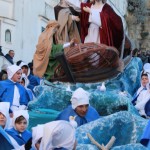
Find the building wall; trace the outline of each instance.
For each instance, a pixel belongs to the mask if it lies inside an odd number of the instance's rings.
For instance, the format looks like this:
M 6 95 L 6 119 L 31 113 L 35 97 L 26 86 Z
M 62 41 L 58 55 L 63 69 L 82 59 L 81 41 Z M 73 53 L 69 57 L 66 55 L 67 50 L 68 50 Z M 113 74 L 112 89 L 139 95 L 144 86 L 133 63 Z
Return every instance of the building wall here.
M 25 61 L 29 62 L 33 59 L 33 55 L 35 51 L 37 42 L 39 36 L 42 31 L 42 27 L 45 28 L 47 23 L 49 19 L 54 19 L 53 7 L 48 3 L 52 0 L 37 0 L 31 0 L 0 0 L 0 44 L 2 47 L 3 53 L 6 54 L 9 50 L 10 49 L 14 49 L 15 51 L 15 58 L 14 56 L 15 61 L 17 61 L 21 59 Z M 5 33 L 6 29 L 10 30 L 12 35 L 12 39 L 11 43 L 5 42 Z
M 13 14 L 13 0 L 0 0 L 0 16 L 2 16 L 8 18 L 12 18 Z
M 1 18 L 1 24 L 0 22 L 1 26 L 1 35 L 0 33 L 1 39 L 0 37 L 1 41 L 0 43 L 3 47 L 3 50 L 6 50 L 2 52 L 6 53 L 4 52 L 10 50 L 8 49 L 13 49 L 15 48 L 15 44 L 16 30 L 16 21 L 11 19 L 5 18 Z M 5 34 L 6 30 L 8 30 L 9 28 L 11 35 L 11 42 L 6 42 L 5 39 Z
M 50 14 L 47 13 L 45 9 L 47 4 L 46 4 L 44 0 L 38 0 L 38 2 L 37 4 L 37 0 L 15 0 L 15 8 L 14 15 L 16 19 L 17 21 L 18 19 L 18 23 L 16 27 L 17 28 L 16 33 L 16 42 L 18 41 L 20 42 L 16 45 L 16 49 L 18 54 L 16 54 L 17 56 L 17 60 L 22 59 L 28 62 L 32 60 L 34 52 L 35 52 L 36 46 L 38 39 L 39 36 L 42 30 L 42 27 L 46 28 L 45 27 L 49 19 L 51 19 L 51 18 Z M 23 55 L 23 59 L 22 57 Z
M 16 22 L 13 18 L 13 9 L 14 11 L 13 7 L 14 5 L 13 0 L 0 0 L 0 45 L 3 46 L 3 51 L 5 53 L 4 51 L 7 51 L 7 49 L 11 49 L 15 48 L 13 44 L 11 43 L 14 43 L 15 39 L 15 31 L 16 27 L 15 29 Z M 9 29 L 11 33 L 11 37 L 12 41 L 10 42 L 5 42 L 5 33 L 7 29 Z

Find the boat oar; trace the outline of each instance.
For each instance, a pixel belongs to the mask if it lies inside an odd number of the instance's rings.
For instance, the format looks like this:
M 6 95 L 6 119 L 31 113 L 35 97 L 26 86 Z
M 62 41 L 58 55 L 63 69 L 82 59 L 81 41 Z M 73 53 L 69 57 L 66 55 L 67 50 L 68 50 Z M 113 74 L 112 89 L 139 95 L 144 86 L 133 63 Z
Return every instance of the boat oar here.
M 113 135 L 110 140 L 105 147 L 104 144 L 100 145 L 91 135 L 90 133 L 87 133 L 88 138 L 90 139 L 93 144 L 97 146 L 100 150 L 109 150 L 112 146 L 114 143 L 116 139 Z

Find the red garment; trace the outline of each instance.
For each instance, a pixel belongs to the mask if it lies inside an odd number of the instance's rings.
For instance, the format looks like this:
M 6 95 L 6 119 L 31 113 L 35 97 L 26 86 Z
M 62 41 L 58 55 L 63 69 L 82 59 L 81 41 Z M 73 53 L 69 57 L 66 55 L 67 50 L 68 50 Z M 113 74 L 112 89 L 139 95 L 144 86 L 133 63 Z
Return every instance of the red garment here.
M 106 3 L 103 7 L 101 12 L 100 13 L 101 23 L 101 27 L 99 28 L 100 36 L 100 43 L 105 44 L 109 46 L 115 46 L 119 51 L 123 40 L 123 26 L 122 22 L 121 17 L 117 15 L 113 9 L 112 10 L 111 6 Z M 91 7 L 92 3 L 81 3 L 81 39 L 83 43 L 88 33 L 89 21 L 88 23 L 89 17 L 89 13 L 85 12 L 83 9 L 83 7 L 87 7 L 85 6 Z

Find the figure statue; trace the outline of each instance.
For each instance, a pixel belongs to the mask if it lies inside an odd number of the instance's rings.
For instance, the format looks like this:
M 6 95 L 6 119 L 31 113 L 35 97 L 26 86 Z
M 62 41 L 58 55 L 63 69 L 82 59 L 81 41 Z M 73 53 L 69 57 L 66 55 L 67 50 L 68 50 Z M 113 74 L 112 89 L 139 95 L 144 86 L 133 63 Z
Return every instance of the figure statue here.
M 65 0 L 60 0 L 60 1 L 57 6 L 54 7 L 55 18 L 58 22 L 60 25 L 59 32 L 58 30 L 59 41 L 59 45 L 60 43 L 62 44 L 66 42 L 69 42 L 71 39 L 76 38 L 78 42 L 82 41 L 80 39 L 80 26 L 79 22 L 80 20 L 79 15 L 80 17 L 80 12 L 76 11 L 73 7 L 71 7 L 67 4 Z
M 76 2 L 73 1 L 75 0 L 65 0 L 71 4 L 76 6 L 76 8 L 80 7 L 81 11 L 81 41 L 84 43 L 92 42 L 105 44 L 109 46 L 113 46 L 119 50 L 120 52 L 121 50 L 121 48 L 124 37 L 123 24 L 120 16 L 117 15 L 117 14 L 109 4 L 104 0 L 94 0 L 90 3 L 83 3 L 79 0 L 76 0 Z
M 34 75 L 35 75 L 41 78 L 44 77 L 48 80 L 50 80 L 53 75 L 56 68 L 59 64 L 60 63 L 56 60 L 55 55 L 60 52 L 63 52 L 66 47 L 70 46 L 74 43 L 74 39 L 73 38 L 70 42 L 63 44 L 58 44 L 59 42 L 59 35 L 58 37 L 60 24 L 56 21 L 51 21 L 53 20 L 49 21 L 44 32 L 42 32 L 39 38 L 38 43 L 36 47 L 36 51 L 34 55 L 33 64 L 33 71 Z

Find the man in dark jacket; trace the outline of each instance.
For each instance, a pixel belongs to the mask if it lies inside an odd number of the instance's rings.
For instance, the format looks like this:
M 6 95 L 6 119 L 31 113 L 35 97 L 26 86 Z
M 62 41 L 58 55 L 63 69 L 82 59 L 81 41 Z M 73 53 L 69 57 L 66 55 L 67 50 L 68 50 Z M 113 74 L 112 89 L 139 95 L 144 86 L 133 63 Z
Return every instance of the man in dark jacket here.
M 5 58 L 12 64 L 14 64 L 13 59 L 15 52 L 14 54 L 14 50 L 9 50 L 8 54 L 5 55 Z

